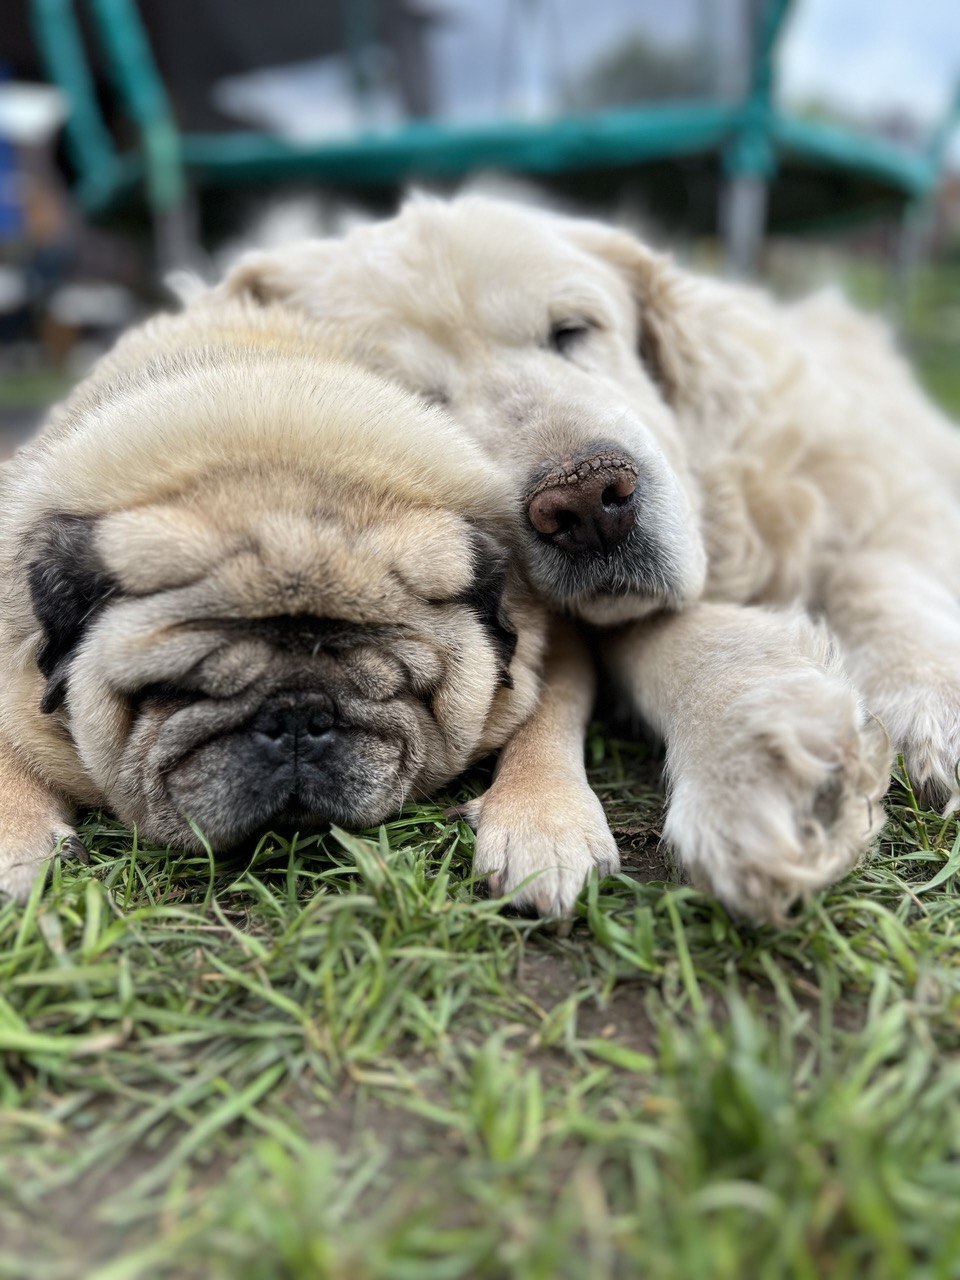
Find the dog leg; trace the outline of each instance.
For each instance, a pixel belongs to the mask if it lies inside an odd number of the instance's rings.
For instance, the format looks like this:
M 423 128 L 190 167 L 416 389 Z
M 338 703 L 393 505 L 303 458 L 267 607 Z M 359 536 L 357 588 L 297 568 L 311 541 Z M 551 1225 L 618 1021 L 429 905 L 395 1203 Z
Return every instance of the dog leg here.
M 85 851 L 69 821 L 69 814 L 62 800 L 22 764 L 15 752 L 0 738 L 0 892 L 19 901 L 25 900 L 44 863 L 59 851 L 65 856 L 85 858 Z
M 639 623 L 605 641 L 605 655 L 638 712 L 665 738 L 670 796 L 663 836 L 695 883 L 710 890 L 733 912 L 758 920 L 778 921 L 796 899 L 837 879 L 856 863 L 883 822 L 880 800 L 888 781 L 889 753 L 883 728 L 864 712 L 829 636 L 801 614 L 702 603 L 685 612 Z
M 902 752 L 909 779 L 926 804 L 943 810 L 960 806 L 960 786 L 957 775 L 960 764 L 960 603 L 945 581 L 907 559 L 876 551 L 848 558 L 831 573 L 823 592 L 826 617 L 843 647 L 845 665 L 863 693 L 868 706 L 884 723 L 895 751 Z
M 605 875 L 619 870 L 619 854 L 601 805 L 586 779 L 583 757 L 584 733 L 594 702 L 595 676 L 592 661 L 581 638 L 568 623 L 558 621 L 552 624 L 540 702 L 534 714 L 516 733 L 501 752 L 490 790 L 461 810 L 477 831 L 475 871 L 486 878 L 494 895 L 512 894 L 516 906 L 532 908 L 544 916 L 569 916 L 591 870 Z

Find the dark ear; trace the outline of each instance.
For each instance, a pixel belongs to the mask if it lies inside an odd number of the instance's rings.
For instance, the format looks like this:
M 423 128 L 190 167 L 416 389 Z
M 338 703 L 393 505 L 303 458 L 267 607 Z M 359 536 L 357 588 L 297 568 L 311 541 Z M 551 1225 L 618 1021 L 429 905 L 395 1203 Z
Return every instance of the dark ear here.
M 473 530 L 473 581 L 463 596 L 463 601 L 474 610 L 493 643 L 501 666 L 503 683 L 508 686 L 512 685 L 509 669 L 517 644 L 517 635 L 503 606 L 503 600 L 508 570 L 508 556 L 494 537 L 478 529 Z
M 740 399 L 742 379 L 739 375 L 744 356 L 737 332 L 737 313 L 742 305 L 740 297 L 723 284 L 678 267 L 671 258 L 649 248 L 631 234 L 593 222 L 572 220 L 567 223 L 570 240 L 616 269 L 630 287 L 637 302 L 638 356 L 668 404 L 710 421 L 719 413 L 728 416 Z
M 59 513 L 49 517 L 32 546 L 28 577 L 33 609 L 44 635 L 37 652 L 37 666 L 48 681 L 40 710 L 46 714 L 57 709 L 65 697 L 70 657 L 89 624 L 110 598 L 118 592 L 119 585 L 104 568 L 94 546 L 95 523 L 93 518 Z

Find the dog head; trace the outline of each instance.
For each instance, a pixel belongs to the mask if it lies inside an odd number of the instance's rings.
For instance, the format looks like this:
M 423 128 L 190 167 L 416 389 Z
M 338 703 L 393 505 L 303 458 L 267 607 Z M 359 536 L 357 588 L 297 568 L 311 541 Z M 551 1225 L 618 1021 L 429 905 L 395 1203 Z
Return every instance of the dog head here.
M 329 322 L 360 361 L 401 381 L 429 401 L 446 405 L 490 455 L 504 462 L 516 479 L 514 497 L 532 580 L 545 597 L 593 623 L 618 622 L 660 607 L 677 607 L 701 594 L 706 561 L 686 440 L 678 424 L 677 400 L 683 393 L 687 354 L 696 350 L 696 336 L 685 331 L 674 269 L 631 237 L 603 226 L 496 200 L 467 195 L 451 202 L 414 197 L 394 220 L 359 228 L 341 240 L 315 241 L 248 255 L 232 269 L 220 292 L 285 301 Z
M 510 520 L 499 475 L 443 415 L 365 371 L 320 359 L 309 324 L 293 314 L 232 307 L 159 320 L 121 344 L 34 446 L 16 460 L 7 499 L 16 506 L 23 596 L 18 652 L 32 656 L 32 693 L 52 734 L 77 758 L 96 795 L 147 838 L 186 847 L 229 847 L 265 826 L 371 825 L 396 812 L 406 796 L 430 792 L 502 742 L 533 707 L 542 623 L 508 561 Z

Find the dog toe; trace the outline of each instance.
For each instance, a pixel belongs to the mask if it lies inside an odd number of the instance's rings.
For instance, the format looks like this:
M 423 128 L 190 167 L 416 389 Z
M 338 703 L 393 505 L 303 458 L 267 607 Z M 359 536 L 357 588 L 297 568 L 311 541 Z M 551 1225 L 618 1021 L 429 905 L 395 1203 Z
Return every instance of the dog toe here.
M 685 777 L 676 785 L 664 828 L 665 838 L 698 887 L 709 889 L 733 914 L 759 922 L 783 924 L 795 903 L 839 878 L 856 864 L 883 823 L 879 801 L 886 787 L 889 770 L 889 744 L 877 721 L 863 717 L 852 696 L 841 698 L 827 676 L 812 675 L 807 679 L 784 686 L 770 704 L 776 707 L 777 731 L 774 735 L 754 714 L 729 736 L 736 767 L 719 778 L 713 771 Z
M 619 854 L 598 800 L 585 784 L 574 787 L 566 786 L 546 787 L 537 797 L 498 794 L 495 787 L 483 798 L 479 816 L 474 864 L 475 874 L 486 878 L 490 895 L 508 897 L 519 910 L 531 910 L 542 917 L 564 917 L 572 914 L 578 897 L 590 873 L 608 874 L 619 869 Z

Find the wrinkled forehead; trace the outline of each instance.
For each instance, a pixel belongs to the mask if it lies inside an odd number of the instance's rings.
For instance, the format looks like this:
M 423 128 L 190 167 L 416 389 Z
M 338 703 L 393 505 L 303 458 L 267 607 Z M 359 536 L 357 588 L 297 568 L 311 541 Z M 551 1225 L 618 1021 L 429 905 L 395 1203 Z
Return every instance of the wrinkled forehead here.
M 378 314 L 385 330 L 398 326 L 426 336 L 441 348 L 455 354 L 478 343 L 524 344 L 542 337 L 549 322 L 586 317 L 611 328 L 631 314 L 631 296 L 626 283 L 612 266 L 578 245 L 565 220 L 546 213 L 470 202 L 450 204 L 414 201 L 392 221 L 355 230 L 336 269 L 342 307 L 364 307 L 368 318 Z
M 306 612 L 333 616 L 353 622 L 401 621 L 411 600 L 445 599 L 468 589 L 475 571 L 475 545 L 466 521 L 445 510 L 395 510 L 351 528 L 332 512 L 325 514 L 277 509 L 249 513 L 241 520 L 231 517 L 230 503 L 213 501 L 207 510 L 195 503 L 169 503 L 111 514 L 100 518 L 93 541 L 102 563 L 122 591 L 139 595 L 209 585 L 213 607 L 243 616 Z

